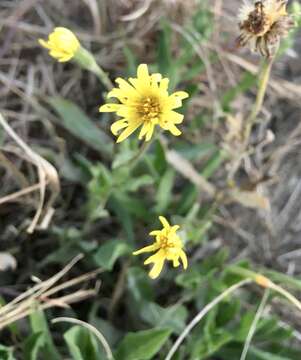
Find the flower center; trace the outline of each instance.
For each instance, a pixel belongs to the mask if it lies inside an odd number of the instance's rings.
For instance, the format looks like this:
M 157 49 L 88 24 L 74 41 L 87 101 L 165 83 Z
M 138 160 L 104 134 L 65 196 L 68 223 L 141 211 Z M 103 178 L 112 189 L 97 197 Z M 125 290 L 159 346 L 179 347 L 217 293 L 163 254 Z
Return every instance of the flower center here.
M 158 122 L 159 120 L 159 116 L 161 111 L 159 103 L 157 99 L 155 98 L 149 97 L 145 97 L 141 102 L 137 108 L 138 113 L 144 122 Z
M 264 6 L 262 2 L 260 1 L 259 1 L 255 3 L 255 10 L 250 13 L 247 20 L 243 22 L 242 26 L 241 27 L 247 31 L 257 36 L 262 36 L 268 31 L 269 31 L 272 25 L 271 21 L 271 17 L 267 16 L 265 12 Z
M 171 248 L 175 246 L 174 245 L 171 241 L 170 243 L 169 240 L 168 236 L 162 235 L 160 237 L 160 247 L 163 249 Z

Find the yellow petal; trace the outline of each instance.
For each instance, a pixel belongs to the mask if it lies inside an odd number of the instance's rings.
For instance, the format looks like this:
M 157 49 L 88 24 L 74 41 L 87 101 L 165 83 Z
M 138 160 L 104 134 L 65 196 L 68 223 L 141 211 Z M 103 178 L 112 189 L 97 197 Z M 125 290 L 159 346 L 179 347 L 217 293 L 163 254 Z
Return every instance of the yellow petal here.
M 172 262 L 173 260 L 173 267 L 178 267 L 180 264 L 179 260 L 177 259 L 179 258 L 173 258 Z
M 119 110 L 122 105 L 120 104 L 106 104 L 102 105 L 99 109 L 99 112 L 115 112 Z
M 167 91 L 169 84 L 169 79 L 167 78 L 163 78 L 160 83 L 160 90 Z
M 154 73 L 156 74 L 152 74 L 151 77 L 151 81 L 154 82 L 160 82 L 162 78 L 162 75 L 159 73 Z
M 188 262 L 186 254 L 183 250 L 180 250 L 179 256 L 180 256 L 183 266 L 184 269 L 187 269 L 188 265 Z
M 128 126 L 128 121 L 126 119 L 123 119 L 119 120 L 115 122 L 111 125 L 111 132 L 116 136 L 117 136 L 119 131 L 124 128 Z
M 153 279 L 157 278 L 161 272 L 164 264 L 165 258 L 165 254 L 164 250 L 161 249 L 155 254 L 148 258 L 144 263 L 146 265 L 151 264 L 149 263 L 154 263 L 154 265 L 149 273 L 149 276 Z
M 181 227 L 179 225 L 175 225 L 171 227 L 170 231 L 174 233 Z
M 168 114 L 168 116 L 172 122 L 172 123 L 177 124 L 179 124 L 183 122 L 184 117 L 185 116 L 174 111 L 170 111 Z
M 49 42 L 44 41 L 46 40 L 40 39 L 38 41 L 40 45 L 48 49 L 50 49 L 50 47 L 48 43 Z
M 145 139 L 146 142 L 150 141 L 150 140 L 152 137 L 154 130 L 155 126 L 154 124 L 150 124 L 149 130 L 147 131 Z
M 157 262 L 159 260 L 163 260 L 164 262 L 165 258 L 165 251 L 162 249 L 161 249 L 158 251 L 153 255 L 152 255 L 144 261 L 144 265 L 148 265 L 148 264 Z
M 189 94 L 187 92 L 183 91 L 179 91 L 174 93 L 170 96 L 173 97 L 174 97 L 181 100 L 185 99 L 189 97 Z
M 133 251 L 133 255 L 138 255 L 142 253 L 150 252 L 155 251 L 159 248 L 159 245 L 156 243 L 153 244 L 145 247 L 144 247 L 141 249 L 134 252 Z
M 149 273 L 150 278 L 155 279 L 159 276 L 163 268 L 164 263 L 164 259 L 158 259 L 154 264 L 150 272 Z
M 174 136 L 178 136 L 181 135 L 181 131 L 174 125 L 173 124 L 169 125 L 168 129 Z
M 137 77 L 138 79 L 143 81 L 144 82 L 149 82 L 149 75 L 148 66 L 145 64 L 141 64 L 138 66 L 137 73 Z
M 155 230 L 151 232 L 148 234 L 151 236 L 156 236 L 161 234 L 161 230 Z
M 132 102 L 132 103 L 137 101 L 139 94 L 134 90 L 130 91 L 123 89 L 119 88 L 115 88 L 109 92 L 107 96 L 109 98 L 115 97 L 116 98 L 121 102 L 125 104 L 126 103 L 128 104 Z
M 139 120 L 138 122 L 137 120 L 130 123 L 129 123 L 128 127 L 124 130 L 118 138 L 117 141 L 117 143 L 119 143 L 123 141 L 128 137 L 141 125 L 141 121 Z
M 142 139 L 149 130 L 151 125 L 149 122 L 145 122 L 144 124 L 143 122 L 143 125 L 139 134 L 139 139 Z
M 165 229 L 169 230 L 170 228 L 170 226 L 166 218 L 162 216 L 159 216 L 159 219 Z

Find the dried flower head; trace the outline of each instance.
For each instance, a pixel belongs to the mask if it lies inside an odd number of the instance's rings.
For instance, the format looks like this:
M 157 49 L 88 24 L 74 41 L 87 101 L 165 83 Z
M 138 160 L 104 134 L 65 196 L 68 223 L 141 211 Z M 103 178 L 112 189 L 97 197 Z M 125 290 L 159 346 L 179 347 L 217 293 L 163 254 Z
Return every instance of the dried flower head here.
M 150 256 L 144 263 L 146 265 L 152 263 L 154 264 L 149 274 L 149 276 L 153 279 L 157 278 L 161 272 L 165 261 L 166 260 L 172 261 L 174 267 L 178 267 L 180 264 L 179 259 L 181 259 L 184 269 L 186 269 L 188 265 L 187 257 L 183 249 L 183 245 L 181 239 L 175 232 L 179 229 L 178 225 L 171 226 L 166 219 L 162 215 L 159 218 L 163 226 L 163 230 L 156 230 L 151 232 L 150 235 L 156 237 L 156 242 L 139 250 L 134 252 L 133 255 L 137 255 L 148 252 L 157 251 L 154 255 Z
M 108 95 L 109 98 L 117 98 L 121 104 L 114 103 L 102 105 L 99 110 L 101 112 L 116 112 L 122 119 L 118 120 L 111 125 L 111 131 L 115 136 L 119 135 L 116 142 L 122 142 L 141 126 L 139 139 L 145 138 L 145 141 L 149 141 L 153 134 L 156 125 L 159 125 L 162 129 L 170 131 L 174 136 L 179 136 L 182 132 L 175 126 L 183 121 L 184 116 L 173 110 L 182 106 L 182 100 L 188 97 L 187 93 L 183 91 L 179 91 L 172 94 L 168 93 L 169 78 L 162 78 L 161 74 L 149 74 L 148 68 L 146 64 L 140 64 L 137 70 L 137 78 L 129 78 L 128 82 L 121 78 L 116 79 L 116 83 L 120 86 L 113 89 Z M 122 129 L 123 131 L 119 134 Z
M 253 5 L 247 0 L 245 1 L 239 12 L 239 25 L 241 33 L 238 39 L 238 46 L 244 46 L 249 45 L 253 51 L 259 52 L 262 56 L 269 57 L 273 56 L 277 50 L 281 39 L 287 35 L 289 30 L 294 26 L 294 22 L 287 12 L 286 8 L 287 0 L 269 0 L 255 1 Z
M 80 48 L 80 44 L 77 38 L 73 32 L 66 28 L 62 27 L 56 27 L 53 32 L 49 34 L 48 41 L 42 40 L 44 39 L 39 39 L 40 45 L 48 49 L 49 49 L 49 55 L 56 59 L 60 62 L 66 62 L 72 59 Z

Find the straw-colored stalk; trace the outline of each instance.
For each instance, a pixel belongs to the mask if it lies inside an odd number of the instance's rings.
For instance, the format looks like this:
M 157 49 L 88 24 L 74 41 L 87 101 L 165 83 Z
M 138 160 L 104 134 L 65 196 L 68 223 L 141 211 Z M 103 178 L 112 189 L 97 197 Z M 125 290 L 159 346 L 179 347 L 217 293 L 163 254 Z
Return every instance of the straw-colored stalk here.
M 62 307 L 68 307 L 72 303 L 77 302 L 97 294 L 98 287 L 91 289 L 84 289 L 77 290 L 68 295 L 52 297 L 60 291 L 68 289 L 74 286 L 88 281 L 95 278 L 100 273 L 100 269 L 93 271 L 67 281 L 61 284 L 56 285 L 59 280 L 83 257 L 79 255 L 74 259 L 63 269 L 58 273 L 46 281 L 42 281 L 17 297 L 12 301 L 4 306 L 0 307 L 0 330 L 9 325 L 31 314 L 37 307 L 42 310 L 57 306 Z

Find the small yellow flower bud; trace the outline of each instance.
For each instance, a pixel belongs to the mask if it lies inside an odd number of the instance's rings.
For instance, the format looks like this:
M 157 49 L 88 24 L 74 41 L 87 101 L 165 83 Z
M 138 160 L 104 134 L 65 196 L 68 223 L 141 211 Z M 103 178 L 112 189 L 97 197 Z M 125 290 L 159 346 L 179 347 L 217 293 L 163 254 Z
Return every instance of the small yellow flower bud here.
M 60 62 L 66 62 L 73 58 L 79 49 L 80 47 L 80 43 L 76 36 L 75 36 L 73 32 L 66 28 L 62 27 L 56 27 L 53 32 L 49 34 L 48 41 L 42 40 L 44 39 L 39 39 L 40 45 L 48 49 L 50 56 L 56 59 Z

